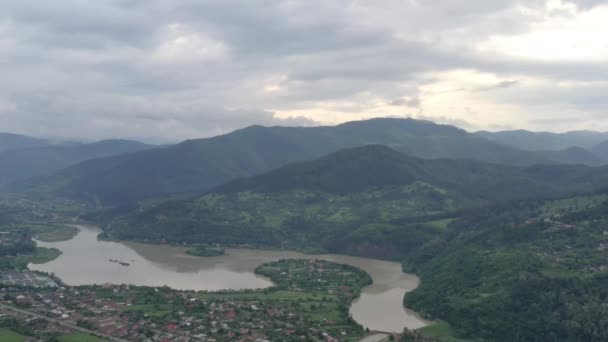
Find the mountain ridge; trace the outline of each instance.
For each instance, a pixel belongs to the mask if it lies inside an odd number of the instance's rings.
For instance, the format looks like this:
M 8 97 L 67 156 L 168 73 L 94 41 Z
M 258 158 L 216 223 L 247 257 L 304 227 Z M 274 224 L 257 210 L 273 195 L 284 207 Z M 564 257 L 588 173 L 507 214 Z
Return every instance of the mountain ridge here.
M 88 144 L 48 145 L 11 149 L 0 152 L 0 185 L 5 185 L 17 181 L 25 180 L 29 178 L 42 176 L 82 162 L 86 160 L 91 159 L 106 157 L 148 149 L 150 146 L 139 142 L 128 140 L 113 139 L 111 140 L 104 140 Z
M 178 144 L 121 157 L 111 168 L 106 168 L 101 172 L 78 172 L 78 165 L 71 170 L 28 184 L 30 190 L 38 188 L 49 188 L 49 183 L 62 184 L 61 193 L 76 198 L 98 201 L 108 204 L 133 202 L 152 197 L 188 193 L 201 193 L 231 180 L 263 173 L 290 163 L 311 160 L 342 149 L 373 144 L 385 145 L 420 158 L 458 158 L 510 165 L 529 165 L 554 162 L 533 152 L 523 151 L 496 143 L 449 125 L 439 125 L 429 121 L 406 119 L 382 118 L 350 122 L 334 126 L 304 127 L 276 127 L 251 126 L 217 137 L 188 140 Z M 73 176 L 69 179 L 61 179 L 66 172 Z

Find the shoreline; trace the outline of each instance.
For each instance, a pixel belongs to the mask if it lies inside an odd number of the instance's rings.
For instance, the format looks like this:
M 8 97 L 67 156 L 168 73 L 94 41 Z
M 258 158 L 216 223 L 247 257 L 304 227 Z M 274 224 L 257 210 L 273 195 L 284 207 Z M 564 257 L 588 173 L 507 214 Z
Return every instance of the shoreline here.
M 115 259 L 120 258 L 128 261 L 134 258 L 130 267 L 120 267 L 125 270 L 111 270 L 119 274 L 112 279 L 123 279 L 125 284 L 156 287 L 164 286 L 151 278 L 144 279 L 132 278 L 142 263 L 161 268 L 168 276 L 174 272 L 182 276 L 202 276 L 202 281 L 210 281 L 209 277 L 200 273 L 211 272 L 217 268 L 229 270 L 244 276 L 263 278 L 263 282 L 257 281 L 253 283 L 264 286 L 245 287 L 239 290 L 252 290 L 270 287 L 273 283 L 265 277 L 255 274 L 255 268 L 265 263 L 283 259 L 320 259 L 349 265 L 361 269 L 371 277 L 373 283 L 363 288 L 359 297 L 352 302 L 349 311 L 357 322 L 373 331 L 384 331 L 398 334 L 403 328 L 418 329 L 431 323 L 423 318 L 417 313 L 404 306 L 403 301 L 405 294 L 416 289 L 420 281 L 416 275 L 404 272 L 399 262 L 335 254 L 305 254 L 295 251 L 232 248 L 226 249 L 226 255 L 210 258 L 191 256 L 186 253 L 188 246 L 145 244 L 139 242 L 109 241 L 102 240 L 88 241 L 102 231 L 98 227 L 90 225 L 72 225 L 79 229 L 78 235 L 72 240 L 54 243 L 43 243 L 43 246 L 57 248 L 69 246 L 73 241 L 83 237 L 82 232 L 89 232 L 86 243 L 91 244 L 99 249 L 111 246 L 115 249 L 129 249 L 129 258 L 118 255 L 110 256 Z M 211 285 L 209 289 L 198 283 L 194 286 L 189 286 L 191 279 L 181 284 L 173 278 L 174 284 L 168 283 L 163 285 L 178 290 L 211 291 L 240 291 L 228 287 L 218 288 Z M 35 269 L 44 268 L 45 272 L 53 272 L 66 283 L 72 285 L 90 285 L 97 283 L 97 279 L 66 279 L 61 273 L 70 271 L 55 269 L 44 263 L 47 267 L 38 265 Z M 378 317 L 378 311 L 384 311 L 385 321 L 391 321 L 392 327 Z M 371 315 L 364 314 L 371 307 L 376 306 L 376 312 Z M 100 279 L 100 283 L 107 283 L 109 279 Z M 107 262 L 108 255 L 103 255 L 103 261 Z M 63 253 L 62 257 L 71 258 Z M 69 260 L 73 263 L 81 261 Z M 394 305 L 398 299 L 399 305 Z

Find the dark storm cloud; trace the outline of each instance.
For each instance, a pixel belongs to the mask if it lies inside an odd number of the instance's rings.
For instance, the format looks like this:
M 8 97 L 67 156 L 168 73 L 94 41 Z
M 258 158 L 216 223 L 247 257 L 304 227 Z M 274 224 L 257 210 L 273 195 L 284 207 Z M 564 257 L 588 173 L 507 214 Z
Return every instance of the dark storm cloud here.
M 608 66 L 596 61 L 542 62 L 477 51 L 475 43 L 495 34 L 525 33 L 538 19 L 546 1 L 500 0 L 478 0 L 462 2 L 439 0 L 416 1 L 388 0 L 377 2 L 350 1 L 234 0 L 215 1 L 203 0 L 115 0 L 101 1 L 59 0 L 55 1 L 5 0 L 0 3 L 0 111 L 1 129 L 36 134 L 99 138 L 112 136 L 145 137 L 173 140 L 216 134 L 251 124 L 311 125 L 315 121 L 297 115 L 293 118 L 279 117 L 274 112 L 317 110 L 323 106 L 342 110 L 347 120 L 349 110 L 362 114 L 370 108 L 356 102 L 363 98 L 369 101 L 418 108 L 423 104 L 418 87 L 430 82 L 428 74 L 458 69 L 474 70 L 494 74 L 506 80 L 485 88 L 511 90 L 524 86 L 515 82 L 521 75 L 546 79 L 597 82 L 608 79 Z M 583 101 L 591 112 L 606 104 L 594 97 Z M 600 5 L 600 1 L 576 0 L 581 11 Z M 578 94 L 569 94 L 575 104 L 583 103 Z M 601 89 L 592 85 L 588 91 L 594 95 Z M 523 5 L 530 11 L 519 11 Z

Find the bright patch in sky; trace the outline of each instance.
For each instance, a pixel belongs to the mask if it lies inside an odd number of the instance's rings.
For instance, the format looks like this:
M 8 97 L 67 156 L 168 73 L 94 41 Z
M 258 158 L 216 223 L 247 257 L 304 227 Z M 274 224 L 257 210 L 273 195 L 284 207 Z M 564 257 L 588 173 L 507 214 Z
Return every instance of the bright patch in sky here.
M 540 22 L 533 24 L 530 31 L 520 35 L 510 36 L 499 35 L 490 37 L 489 41 L 480 46 L 481 50 L 501 52 L 512 56 L 542 60 L 556 61 L 579 60 L 603 60 L 608 61 L 608 6 L 597 7 L 589 11 L 580 13 L 575 5 L 566 5 L 549 7 L 549 11 Z

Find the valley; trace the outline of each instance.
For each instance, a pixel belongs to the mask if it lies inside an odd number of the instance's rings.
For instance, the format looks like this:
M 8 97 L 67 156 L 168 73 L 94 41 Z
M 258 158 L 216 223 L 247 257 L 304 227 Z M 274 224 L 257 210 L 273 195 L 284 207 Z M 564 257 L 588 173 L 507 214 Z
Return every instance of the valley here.
M 490 162 L 478 145 L 487 139 L 439 125 L 386 119 L 313 130 L 253 127 L 225 136 L 86 161 L 50 175 L 5 187 L 0 203 L 0 267 L 12 276 L 0 290 L 7 292 L 6 305 L 15 305 L 15 297 L 53 296 L 58 290 L 48 286 L 47 275 L 70 291 L 64 300 L 78 300 L 81 290 L 96 300 L 113 302 L 111 312 L 80 317 L 91 332 L 99 331 L 107 318 L 117 335 L 105 330 L 105 336 L 145 340 L 144 335 L 159 341 L 170 336 L 193 340 L 227 340 L 245 334 L 268 340 L 358 341 L 368 335 L 364 328 L 404 341 L 536 341 L 539 334 L 555 341 L 603 341 L 608 334 L 606 309 L 608 265 L 608 171 L 607 167 L 561 162 Z M 239 157 L 248 138 L 261 144 L 246 146 L 257 153 L 281 142 L 284 154 Z M 308 137 L 313 131 L 316 136 L 316 149 L 301 140 L 297 148 L 284 142 L 299 134 Z M 219 328 L 200 315 L 220 308 L 224 317 Z M 431 138 L 451 158 L 423 153 Z M 473 159 L 461 159 L 446 146 L 457 141 Z M 258 304 L 278 315 L 260 326 Z M 185 160 L 168 157 L 193 144 L 207 147 L 190 151 Z M 8 334 L 28 332 L 27 328 L 5 322 L 0 325 Z M 233 148 L 228 163 L 218 162 L 217 147 Z M 192 299 L 204 302 L 193 311 L 182 305 Z M 145 165 L 153 173 L 131 183 Z M 415 136 L 417 153 L 403 152 Z M 142 294 L 163 293 L 151 302 L 141 299 Z M 260 167 L 249 174 L 241 172 L 252 162 Z M 335 140 L 330 150 L 319 147 L 331 137 Z M 587 141 L 586 150 L 596 145 L 600 134 Z M 62 312 L 73 310 L 74 301 L 62 304 Z M 119 297 L 108 297 L 103 287 L 108 285 Z M 122 329 L 138 321 L 142 331 Z M 388 140 L 379 141 L 379 132 L 387 133 Z M 151 156 L 166 161 L 160 168 Z M 121 168 L 133 173 L 124 179 Z M 538 147 L 552 146 L 540 139 Z M 298 148 L 307 151 L 295 158 Z M 54 324 L 48 332 L 57 335 Z
M 350 312 L 355 320 L 365 327 L 373 330 L 398 333 L 407 327 L 413 329 L 426 325 L 416 315 L 407 311 L 401 304 L 404 295 L 418 287 L 418 278 L 413 275 L 402 273 L 400 265 L 393 262 L 337 255 L 322 255 L 304 254 L 287 251 L 278 251 L 231 249 L 226 250 L 226 255 L 214 257 L 197 257 L 186 254 L 186 248 L 173 246 L 97 241 L 99 230 L 81 226 L 79 234 L 72 240 L 55 243 L 39 243 L 40 247 L 55 248 L 62 252 L 61 256 L 53 261 L 45 264 L 29 265 L 29 269 L 54 274 L 69 286 L 102 285 L 108 283 L 117 285 L 126 284 L 140 286 L 160 287 L 167 286 L 173 289 L 188 291 L 203 291 L 254 290 L 272 287 L 276 277 L 262 277 L 255 270 L 262 265 L 284 259 L 315 260 L 326 260 L 359 268 L 369 274 L 373 283 L 363 288 L 360 298 L 356 298 Z M 109 262 L 110 258 L 127 261 L 129 266 L 125 267 Z

